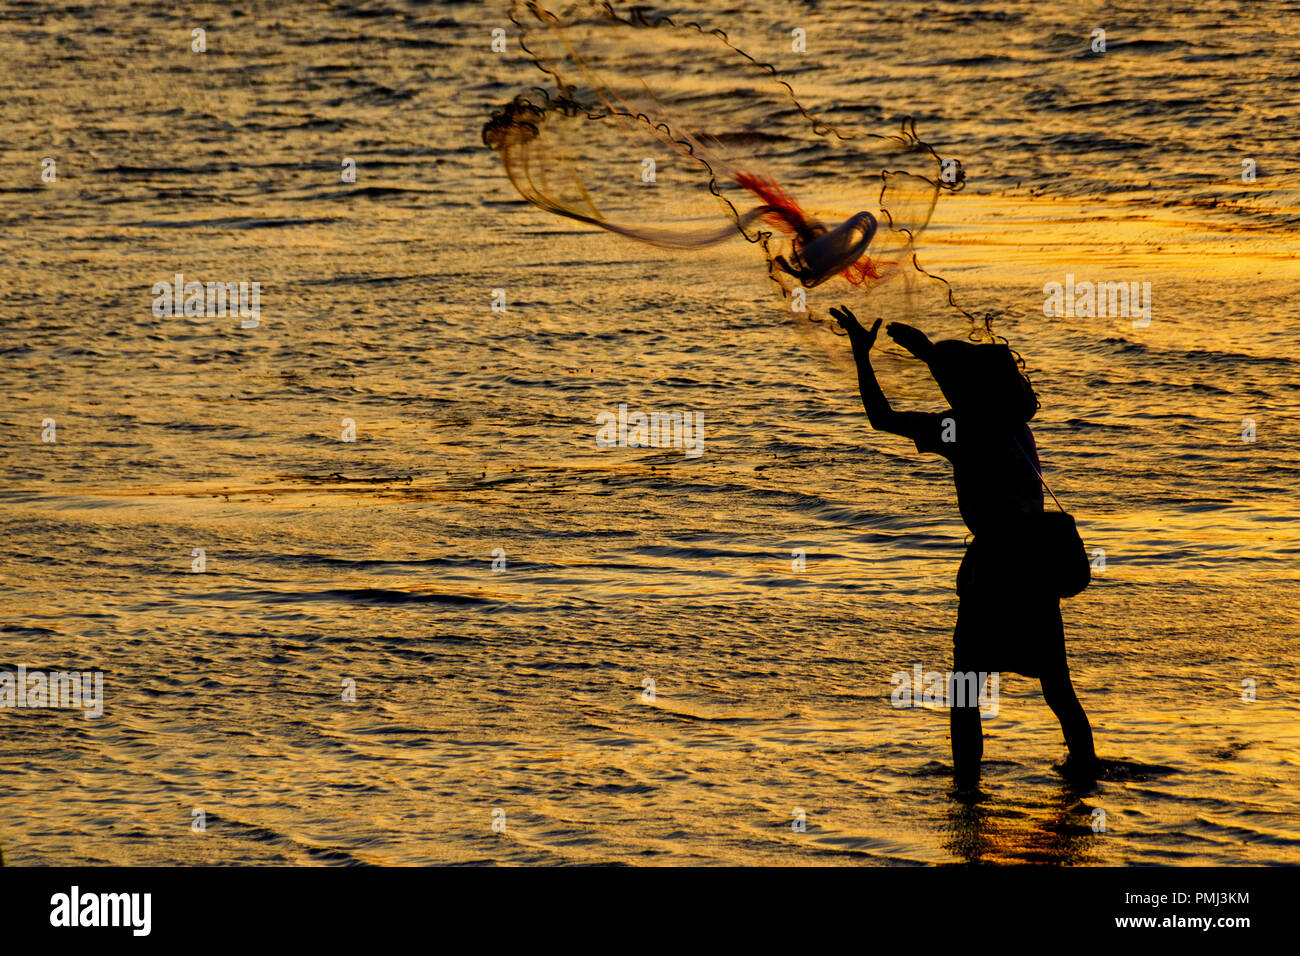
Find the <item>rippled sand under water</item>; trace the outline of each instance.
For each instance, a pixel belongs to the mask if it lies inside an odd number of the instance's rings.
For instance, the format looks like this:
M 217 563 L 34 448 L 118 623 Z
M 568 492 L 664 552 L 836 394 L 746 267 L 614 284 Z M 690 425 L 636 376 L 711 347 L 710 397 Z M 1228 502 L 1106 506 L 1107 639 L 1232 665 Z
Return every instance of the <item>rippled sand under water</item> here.
M 947 669 L 962 538 L 947 465 L 867 427 L 840 340 L 799 329 L 766 283 L 756 253 L 742 241 L 685 258 L 573 229 L 517 201 L 476 134 L 489 109 L 535 79 L 521 65 L 485 67 L 476 8 L 404 6 L 347 20 L 292 9 L 240 58 L 215 43 L 204 84 L 176 68 L 177 95 L 229 95 L 220 118 L 181 109 L 201 135 L 192 155 L 164 156 L 154 130 L 127 112 L 130 69 L 72 35 L 50 124 L 69 173 L 54 204 L 40 188 L 6 191 L 0 253 L 4 462 L 0 471 L 0 669 L 102 669 L 107 697 L 102 719 L 56 710 L 3 712 L 0 842 L 8 863 L 543 863 L 946 864 L 966 861 L 1086 864 L 1300 863 L 1300 706 L 1297 702 L 1300 273 L 1290 201 L 1228 215 L 1216 207 L 973 186 L 941 204 L 923 250 L 927 267 L 951 280 L 963 302 L 1004 313 L 1000 329 L 1026 358 L 1045 407 L 1034 425 L 1050 480 L 1108 566 L 1064 612 L 1074 678 L 1103 753 L 1153 768 L 1077 793 L 1053 769 L 1065 751 L 1035 681 L 1003 674 L 999 715 L 987 721 L 982 799 L 951 797 L 946 711 L 890 706 L 894 672 Z M 151 318 L 149 286 L 174 274 L 263 281 L 262 325 Z M 1067 274 L 1151 281 L 1154 321 L 1042 318 L 1042 286 Z M 705 453 L 595 447 L 596 416 L 619 405 L 703 414 Z M 939 396 L 897 352 L 885 352 L 880 373 L 903 407 L 938 408 Z M 39 170 L 31 86 L 19 75 L 2 117 Z M 987 158 L 995 147 L 972 142 L 961 103 L 946 100 L 928 128 Z M 157 28 L 137 9 L 103 45 L 188 35 L 181 20 Z M 337 154 L 374 152 L 364 187 L 337 194 Z M 10 27 L 1 50 L 51 50 L 53 25 Z M 1090 182 L 1125 178 L 1085 150 L 1075 161 Z M 1142 87 L 1149 61 L 1116 60 L 1117 82 Z M 915 65 L 888 75 L 892 89 L 924 87 Z M 492 287 L 510 290 L 505 316 L 489 311 Z M 57 443 L 39 441 L 44 417 L 58 421 Z M 357 442 L 340 442 L 343 418 L 356 421 Z M 1256 443 L 1240 440 L 1245 417 L 1258 422 Z M 139 73 L 140 97 L 167 98 Z M 926 331 L 958 334 L 948 317 Z

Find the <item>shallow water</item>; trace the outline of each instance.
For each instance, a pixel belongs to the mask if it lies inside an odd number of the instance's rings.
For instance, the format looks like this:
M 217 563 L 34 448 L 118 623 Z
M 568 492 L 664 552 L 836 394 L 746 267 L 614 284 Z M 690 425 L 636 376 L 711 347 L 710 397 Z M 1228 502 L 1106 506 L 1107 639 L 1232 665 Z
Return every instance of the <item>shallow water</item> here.
M 58 710 L 3 710 L 0 844 L 8 863 L 951 863 L 966 860 L 1181 864 L 1300 863 L 1300 706 L 1297 702 L 1300 420 L 1296 4 L 895 4 L 865 23 L 858 4 L 799 5 L 811 52 L 790 57 L 787 4 L 716 5 L 694 13 L 788 73 L 801 99 L 833 116 L 855 104 L 916 118 L 922 137 L 962 157 L 970 185 L 940 202 L 920 255 L 969 304 L 1001 313 L 1000 330 L 1025 357 L 1044 406 L 1034 425 L 1049 480 L 1107 566 L 1064 610 L 1072 670 L 1103 754 L 1165 768 L 1075 793 L 1052 768 L 1065 751 L 1035 681 L 1003 674 L 999 714 L 986 722 L 984 797 L 972 804 L 951 799 L 946 712 L 891 707 L 892 673 L 947 668 L 962 538 L 947 464 L 867 427 L 850 373 L 795 324 L 744 241 L 681 257 L 598 234 L 520 203 L 478 134 L 491 109 L 544 78 L 521 56 L 488 48 L 503 5 L 399 3 L 212 7 L 160 15 L 146 5 L 15 6 L 0 25 L 0 161 L 9 174 L 0 192 L 0 435 L 0 669 L 102 669 L 107 698 L 101 719 Z M 151 285 L 174 275 L 262 282 L 262 323 L 153 317 Z M 1152 282 L 1153 321 L 1042 318 L 1042 284 L 1067 275 Z M 595 447 L 596 416 L 620 405 L 703 414 L 705 453 Z M 900 406 L 938 409 L 939 396 L 892 350 L 880 370 Z M 1084 53 L 1095 25 L 1111 37 L 1104 62 Z M 358 183 L 339 183 L 340 157 L 357 157 Z M 1240 183 L 1241 157 L 1258 159 L 1258 182 Z M 203 24 L 209 51 L 190 52 L 190 29 Z M 43 157 L 56 158 L 58 182 L 40 182 Z M 489 308 L 496 287 L 509 292 L 504 315 Z M 926 330 L 955 335 L 950 316 Z

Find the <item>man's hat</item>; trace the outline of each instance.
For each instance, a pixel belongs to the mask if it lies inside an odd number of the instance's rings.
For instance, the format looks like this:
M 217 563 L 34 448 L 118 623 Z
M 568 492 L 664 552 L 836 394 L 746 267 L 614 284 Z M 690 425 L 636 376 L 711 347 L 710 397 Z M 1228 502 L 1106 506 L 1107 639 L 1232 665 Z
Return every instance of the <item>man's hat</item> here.
M 1008 420 L 1020 423 L 1029 421 L 1037 411 L 1037 399 L 1029 383 L 1021 371 L 1010 348 L 1004 344 L 978 344 L 956 340 L 943 340 L 935 344 L 929 363 L 932 374 L 953 409 L 979 418 Z

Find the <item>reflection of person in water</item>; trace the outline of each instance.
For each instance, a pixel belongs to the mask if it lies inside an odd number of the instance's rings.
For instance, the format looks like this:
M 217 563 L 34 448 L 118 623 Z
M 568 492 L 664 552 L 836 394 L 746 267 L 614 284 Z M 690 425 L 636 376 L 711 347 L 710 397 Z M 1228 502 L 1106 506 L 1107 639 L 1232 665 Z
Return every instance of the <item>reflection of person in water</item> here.
M 886 331 L 897 343 L 927 365 L 952 408 L 942 413 L 894 412 L 878 384 L 869 358 L 881 321 L 865 330 L 849 309 L 831 310 L 849 335 L 858 368 L 861 396 L 872 427 L 911 438 L 919 451 L 944 455 L 953 465 L 959 511 L 973 536 L 956 576 L 959 604 L 954 639 L 954 672 L 1009 671 L 1040 679 L 1045 700 L 1060 722 L 1071 755 L 1065 767 L 1071 776 L 1092 779 L 1098 770 L 1090 724 L 1072 686 L 1067 663 L 1059 601 L 1049 582 L 1042 581 L 1027 543 L 1027 515 L 1044 510 L 1036 447 L 1027 423 L 1039 408 L 1036 396 L 1007 345 L 980 345 L 952 340 L 932 343 L 919 329 L 892 322 Z M 963 707 L 953 706 L 950 713 L 955 785 L 962 790 L 977 784 L 984 742 L 976 700 Z

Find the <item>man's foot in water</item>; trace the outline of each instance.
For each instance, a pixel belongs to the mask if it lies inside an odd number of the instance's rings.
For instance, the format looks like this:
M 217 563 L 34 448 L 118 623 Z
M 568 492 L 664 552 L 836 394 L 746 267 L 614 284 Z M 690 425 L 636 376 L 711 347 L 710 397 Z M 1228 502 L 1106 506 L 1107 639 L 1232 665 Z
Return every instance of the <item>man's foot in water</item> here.
M 1057 768 L 1065 777 L 1073 783 L 1082 785 L 1095 783 L 1101 776 L 1103 771 L 1103 762 L 1094 756 L 1081 758 L 1070 755 Z
M 973 793 L 979 791 L 980 775 L 978 770 L 964 770 L 953 773 L 953 788 L 955 793 Z

